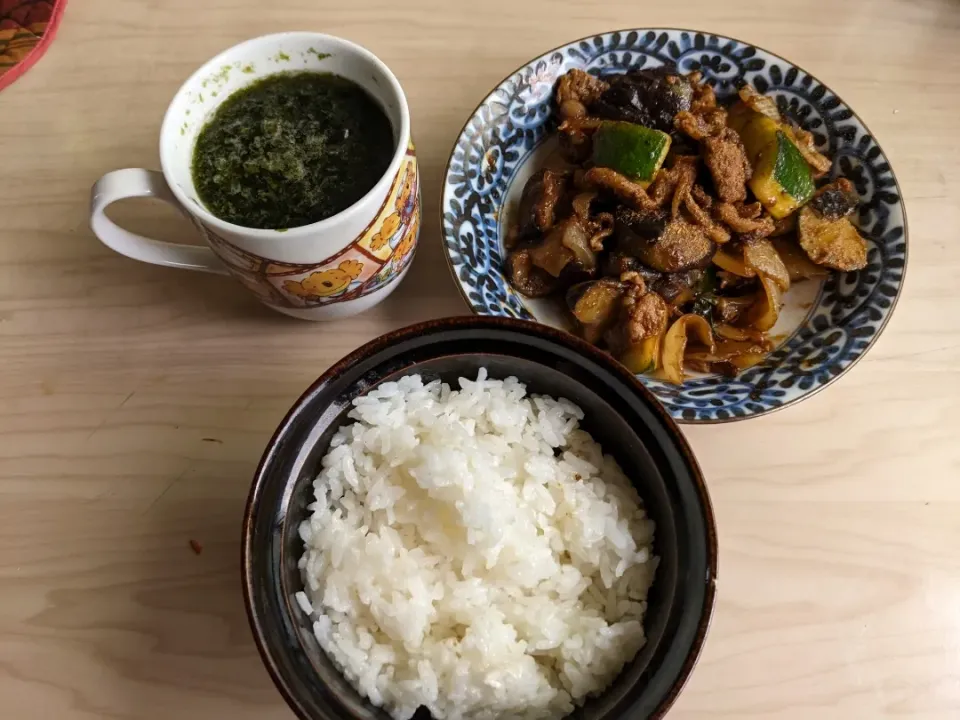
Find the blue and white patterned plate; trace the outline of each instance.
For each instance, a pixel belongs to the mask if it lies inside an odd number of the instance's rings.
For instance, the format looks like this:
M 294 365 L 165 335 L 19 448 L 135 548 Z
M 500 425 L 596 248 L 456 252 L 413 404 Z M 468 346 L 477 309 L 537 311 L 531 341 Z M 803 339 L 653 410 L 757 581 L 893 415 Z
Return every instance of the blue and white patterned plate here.
M 451 269 L 466 300 L 477 314 L 509 316 L 565 327 L 563 313 L 548 301 L 531 301 L 514 291 L 502 273 L 503 243 L 509 215 L 527 178 L 544 162 L 550 162 L 555 143 L 552 98 L 555 81 L 572 67 L 603 74 L 674 64 L 683 73 L 700 70 L 722 98 L 734 94 L 742 80 L 775 97 L 782 112 L 813 133 L 820 148 L 834 160 L 833 175 L 844 175 L 854 183 L 862 198 L 858 224 L 868 243 L 868 267 L 856 273 L 835 274 L 819 285 L 811 281 L 796 284 L 787 294 L 785 307 L 772 334 L 784 336 L 784 341 L 764 362 L 732 379 L 716 376 L 694 376 L 678 387 L 646 376 L 642 378 L 678 421 L 692 423 L 724 422 L 768 413 L 817 392 L 838 377 L 867 352 L 890 318 L 902 287 L 907 255 L 906 217 L 899 188 L 888 160 L 866 126 L 840 98 L 814 77 L 779 56 L 738 40 L 698 32 L 670 29 L 642 29 L 606 33 L 572 42 L 531 61 L 500 83 L 466 122 L 447 165 L 441 207 L 443 236 Z

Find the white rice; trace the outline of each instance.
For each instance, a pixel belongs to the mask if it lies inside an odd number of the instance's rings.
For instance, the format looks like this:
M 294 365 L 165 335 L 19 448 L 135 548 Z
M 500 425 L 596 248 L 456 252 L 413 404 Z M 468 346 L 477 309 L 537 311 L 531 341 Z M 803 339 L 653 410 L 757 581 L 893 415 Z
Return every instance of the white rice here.
M 555 718 L 569 713 L 590 694 L 603 691 L 645 643 L 642 621 L 657 561 L 651 554 L 654 526 L 622 470 L 578 424 L 583 411 L 565 399 L 528 395 L 518 379 L 490 380 L 481 368 L 476 381 L 459 380 L 460 390 L 413 375 L 383 385 L 355 401 L 349 417 L 357 422 L 338 429 L 314 486 L 316 499 L 299 531 L 307 547 L 300 563 L 306 589 L 295 597 L 302 610 L 312 616 L 319 644 L 361 694 L 399 720 L 407 720 L 423 705 L 438 719 Z

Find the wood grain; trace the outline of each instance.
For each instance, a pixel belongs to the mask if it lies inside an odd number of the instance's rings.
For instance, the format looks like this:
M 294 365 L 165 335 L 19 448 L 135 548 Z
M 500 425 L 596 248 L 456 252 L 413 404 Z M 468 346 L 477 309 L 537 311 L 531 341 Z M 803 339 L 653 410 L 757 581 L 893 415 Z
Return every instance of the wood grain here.
M 56 41 L 35 68 L 0 95 L 0 634 L 0 715 L 5 718 L 287 719 L 292 717 L 261 666 L 243 614 L 239 577 L 239 529 L 249 479 L 270 432 L 302 389 L 339 356 L 387 330 L 428 318 L 466 312 L 442 260 L 436 216 L 439 184 L 449 147 L 473 106 L 499 79 L 537 53 L 593 31 L 640 26 L 695 27 L 742 38 L 790 58 L 826 82 L 857 110 L 884 146 L 901 183 L 910 218 L 910 258 L 905 292 L 893 321 L 869 356 L 834 387 L 794 408 L 749 422 L 687 430 L 711 484 L 722 545 L 718 607 L 702 660 L 670 717 L 678 720 L 943 719 L 960 717 L 960 296 L 960 147 L 956 141 L 960 103 L 960 4 L 953 0 L 808 1 L 802 9 L 755 1 L 660 3 L 537 0 L 464 3 L 302 0 L 126 0 L 73 0 Z M 328 325 L 303 324 L 264 310 L 229 280 L 148 266 L 111 254 L 87 230 L 88 187 L 106 170 L 129 166 L 157 167 L 157 132 L 167 103 L 180 83 L 209 56 L 245 38 L 284 29 L 310 29 L 343 35 L 371 48 L 394 69 L 408 93 L 423 171 L 426 213 L 421 249 L 409 277 L 389 302 L 356 319 Z M 132 228 L 192 243 L 191 230 L 168 210 L 134 204 L 115 213 Z

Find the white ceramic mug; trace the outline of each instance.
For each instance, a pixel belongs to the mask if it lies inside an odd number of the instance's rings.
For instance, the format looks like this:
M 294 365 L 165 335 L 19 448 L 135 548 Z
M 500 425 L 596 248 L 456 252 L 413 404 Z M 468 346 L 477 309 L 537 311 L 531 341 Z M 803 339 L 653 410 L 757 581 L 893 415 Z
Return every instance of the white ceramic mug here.
M 403 92 L 393 73 L 371 52 L 346 40 L 317 33 L 293 32 L 259 37 L 230 48 L 205 64 L 184 83 L 168 108 L 161 128 L 160 149 L 162 173 L 139 168 L 123 169 L 106 174 L 92 187 L 91 227 L 100 240 L 115 251 L 141 261 L 181 268 L 233 275 L 265 304 L 285 314 L 316 321 L 348 316 L 372 307 L 396 288 L 412 261 L 419 234 L 421 209 L 418 168 L 411 138 L 408 106 Z M 337 215 L 310 225 L 286 229 L 251 229 L 225 222 L 208 211 L 199 198 L 192 179 L 191 164 L 196 136 L 223 100 L 252 81 L 277 72 L 300 70 L 331 72 L 356 82 L 381 104 L 394 129 L 395 150 L 387 171 L 364 197 Z M 175 205 L 191 219 L 207 241 L 208 247 L 170 244 L 135 234 L 116 225 L 104 212 L 111 203 L 131 197 L 156 197 Z

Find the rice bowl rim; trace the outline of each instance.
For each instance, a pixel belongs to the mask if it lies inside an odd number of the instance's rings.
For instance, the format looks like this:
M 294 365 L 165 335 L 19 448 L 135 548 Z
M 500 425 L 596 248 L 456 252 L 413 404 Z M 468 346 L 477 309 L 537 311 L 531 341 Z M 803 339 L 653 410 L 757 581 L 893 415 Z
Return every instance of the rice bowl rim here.
M 596 364 L 632 389 L 646 407 L 661 423 L 690 476 L 704 526 L 707 573 L 696 629 L 685 657 L 668 689 L 659 700 L 648 720 L 659 720 L 669 711 L 687 682 L 698 660 L 707 636 L 715 607 L 718 566 L 718 543 L 714 511 L 702 471 L 686 439 L 676 423 L 648 389 L 621 365 L 597 348 L 566 332 L 531 321 L 489 316 L 459 316 L 421 322 L 382 335 L 368 342 L 333 364 L 301 394 L 275 430 L 258 464 L 245 507 L 242 528 L 241 565 L 244 606 L 258 652 L 276 687 L 295 715 L 303 720 L 318 720 L 317 716 L 309 714 L 300 699 L 304 693 L 281 672 L 274 645 L 282 645 L 283 629 L 290 637 L 298 638 L 293 594 L 284 594 L 282 571 L 285 556 L 289 551 L 285 543 L 280 543 L 279 556 L 270 567 L 277 571 L 267 578 L 258 578 L 254 570 L 254 559 L 258 554 L 253 545 L 255 527 L 261 512 L 260 503 L 263 489 L 270 480 L 268 470 L 283 458 L 301 452 L 302 445 L 290 445 L 286 440 L 315 394 L 354 366 L 402 342 L 440 332 L 454 330 L 496 331 L 521 336 L 532 336 L 582 356 Z M 255 597 L 257 587 L 261 582 L 269 585 L 279 596 L 283 628 L 273 627 L 273 618 L 258 608 Z M 318 672 L 309 690 L 321 695 L 333 695 L 336 703 L 341 703 Z M 282 508 L 288 508 L 297 477 L 290 476 L 282 489 Z M 439 352 L 420 361 L 431 360 L 451 355 L 505 355 L 492 350 L 466 353 Z M 386 379 L 379 378 L 353 396 L 365 395 Z M 271 521 L 273 526 L 283 528 L 287 521 L 286 512 Z M 306 650 L 298 645 L 297 650 L 304 653 L 314 666 Z M 311 424 L 315 426 L 321 421 L 319 416 Z M 420 349 L 430 347 L 427 341 Z M 337 410 L 338 415 L 347 405 Z

